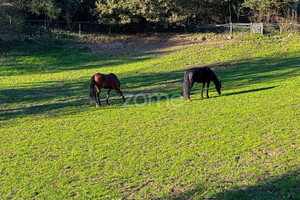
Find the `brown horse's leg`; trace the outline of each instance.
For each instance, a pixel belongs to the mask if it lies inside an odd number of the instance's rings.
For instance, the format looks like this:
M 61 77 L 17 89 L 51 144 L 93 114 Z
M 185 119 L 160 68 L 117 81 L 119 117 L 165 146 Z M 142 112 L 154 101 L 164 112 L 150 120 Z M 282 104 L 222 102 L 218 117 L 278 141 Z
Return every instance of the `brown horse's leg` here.
M 110 88 L 109 90 L 108 88 L 107 93 L 107 97 L 106 102 L 108 106 L 109 104 L 108 102 L 109 98 Z
M 114 90 L 117 92 L 115 93 L 117 93 L 122 97 L 123 101 L 123 104 L 125 102 L 125 98 L 123 94 L 119 88 Z
M 96 106 L 99 107 L 101 106 L 100 96 L 100 92 L 97 92 L 96 96 L 97 94 Z
M 96 101 L 96 107 L 100 107 L 101 105 L 100 96 L 101 90 L 101 86 L 98 84 L 96 84 L 96 94 L 95 95 L 96 99 L 95 97 Z

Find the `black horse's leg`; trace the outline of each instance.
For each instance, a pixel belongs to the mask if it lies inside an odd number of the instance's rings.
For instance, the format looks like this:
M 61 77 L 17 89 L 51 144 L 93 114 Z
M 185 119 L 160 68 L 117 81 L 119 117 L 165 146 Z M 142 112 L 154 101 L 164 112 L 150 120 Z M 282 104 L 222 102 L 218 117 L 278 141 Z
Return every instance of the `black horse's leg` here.
M 209 98 L 209 91 L 210 81 L 208 81 L 207 84 L 207 98 Z
M 108 106 L 109 104 L 108 102 L 109 98 L 110 88 L 109 90 L 108 88 L 107 93 L 107 97 L 106 102 Z
M 188 101 L 191 101 L 190 96 L 190 91 L 193 86 L 195 82 L 194 82 L 192 78 L 190 81 L 191 82 L 190 89 L 188 92 L 188 99 L 187 97 Z
M 202 86 L 201 95 L 201 99 L 204 99 L 203 94 L 203 93 L 205 86 L 205 81 Z
M 123 94 L 122 93 L 123 104 L 125 102 L 125 98 Z
M 123 103 L 125 102 L 125 98 L 123 94 L 119 88 L 115 89 L 115 90 L 117 94 L 118 94 L 122 97 Z
M 120 93 L 119 93 L 123 100 L 123 104 L 125 102 L 125 98 L 122 92 L 120 90 Z

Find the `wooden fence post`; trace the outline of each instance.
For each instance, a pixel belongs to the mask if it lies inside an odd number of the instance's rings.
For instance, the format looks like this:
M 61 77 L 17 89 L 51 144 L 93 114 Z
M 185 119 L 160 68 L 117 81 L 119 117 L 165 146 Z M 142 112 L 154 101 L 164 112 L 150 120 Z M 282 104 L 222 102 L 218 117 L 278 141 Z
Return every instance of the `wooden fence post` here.
M 81 23 L 79 21 L 79 29 L 78 27 L 79 31 L 78 29 L 79 33 L 79 36 L 81 36 Z
M 232 40 L 233 36 L 233 25 L 234 24 L 230 23 L 230 37 Z

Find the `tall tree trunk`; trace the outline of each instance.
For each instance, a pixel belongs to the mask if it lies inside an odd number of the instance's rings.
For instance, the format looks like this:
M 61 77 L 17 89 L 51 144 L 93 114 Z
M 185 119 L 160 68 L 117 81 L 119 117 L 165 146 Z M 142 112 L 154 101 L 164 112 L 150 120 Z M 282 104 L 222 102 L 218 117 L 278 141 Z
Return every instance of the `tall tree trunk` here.
M 232 18 L 231 5 L 230 0 L 229 2 L 229 23 L 232 23 Z
M 109 35 L 111 35 L 112 31 L 112 25 L 110 23 L 109 28 Z

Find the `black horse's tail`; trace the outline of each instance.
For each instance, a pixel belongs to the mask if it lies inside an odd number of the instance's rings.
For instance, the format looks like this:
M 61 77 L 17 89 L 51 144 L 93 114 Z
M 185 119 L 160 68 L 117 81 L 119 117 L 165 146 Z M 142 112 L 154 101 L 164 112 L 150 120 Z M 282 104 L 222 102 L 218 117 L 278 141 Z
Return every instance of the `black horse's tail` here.
M 93 101 L 95 100 L 95 77 L 94 79 L 95 76 L 96 75 L 92 76 L 90 86 L 90 100 Z
M 184 98 L 189 100 L 190 98 L 190 91 L 192 86 L 190 82 L 190 72 L 189 70 L 185 72 L 184 77 Z

